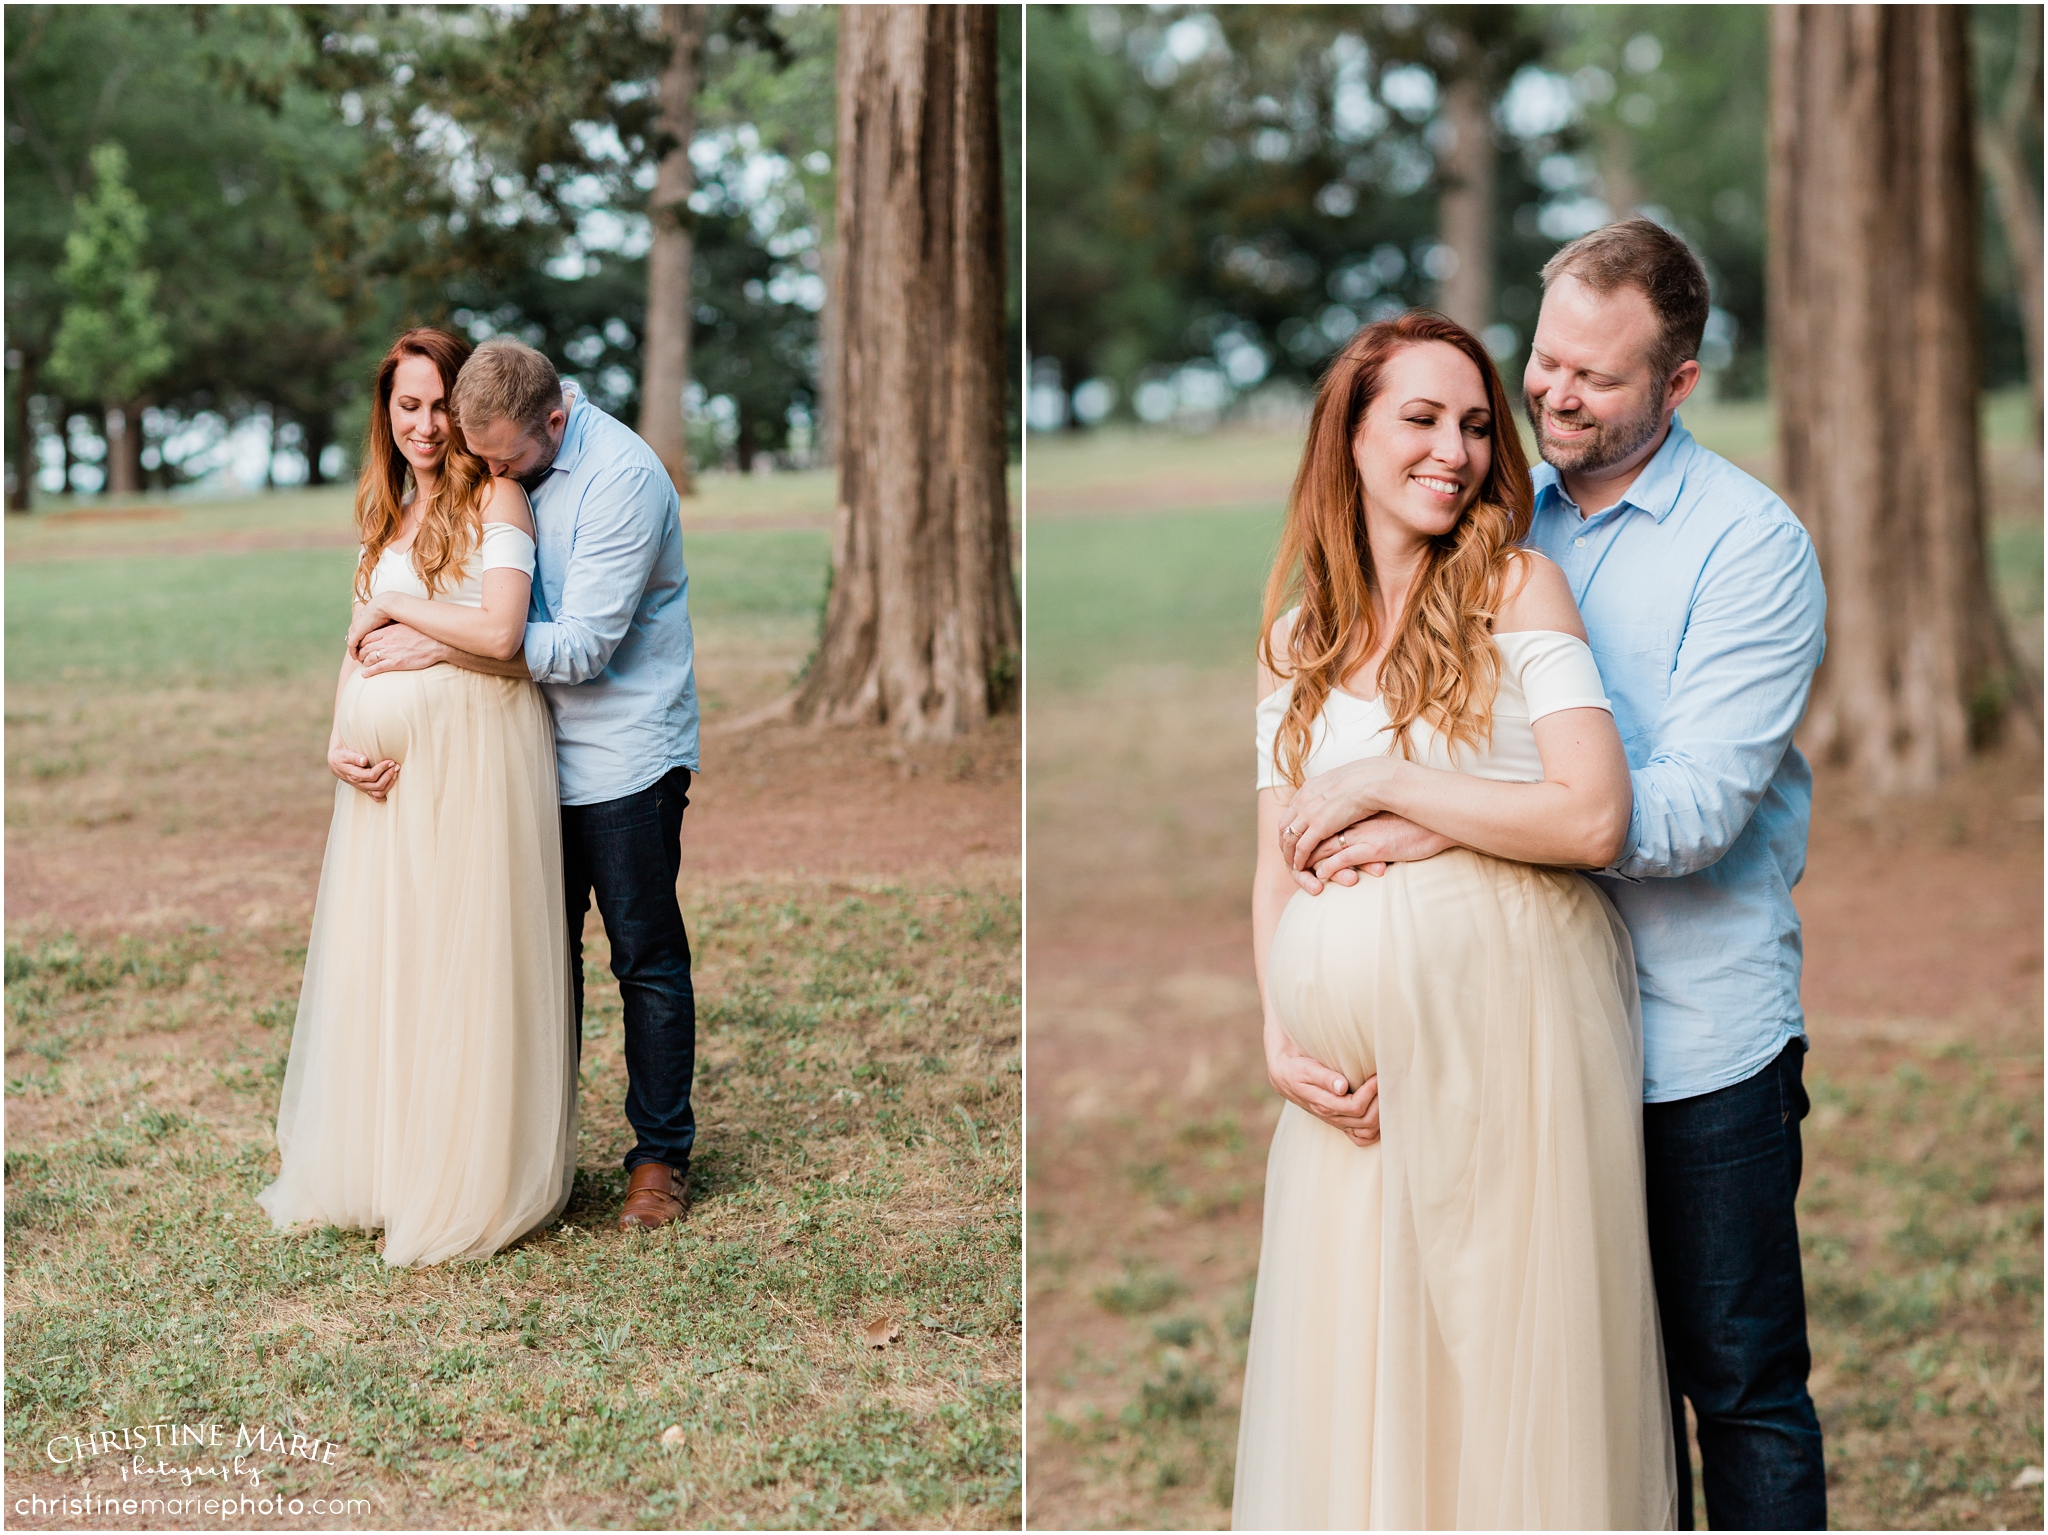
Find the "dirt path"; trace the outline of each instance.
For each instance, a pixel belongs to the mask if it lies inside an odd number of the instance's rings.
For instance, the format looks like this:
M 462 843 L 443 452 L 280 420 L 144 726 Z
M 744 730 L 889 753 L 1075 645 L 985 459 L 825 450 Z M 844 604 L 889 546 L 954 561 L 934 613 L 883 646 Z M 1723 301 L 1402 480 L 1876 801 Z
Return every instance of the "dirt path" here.
M 187 690 L 82 697 L 72 690 L 10 690 L 6 921 L 16 939 L 67 930 L 97 933 L 302 922 L 309 916 L 334 790 L 324 765 L 327 699 L 319 685 L 294 684 L 216 693 Z M 1021 843 L 1018 723 L 1011 717 L 951 746 L 904 748 L 884 731 L 811 731 L 780 725 L 742 734 L 709 732 L 684 831 L 684 892 L 738 878 L 790 874 L 837 878 L 927 876 L 958 868 L 1015 867 Z

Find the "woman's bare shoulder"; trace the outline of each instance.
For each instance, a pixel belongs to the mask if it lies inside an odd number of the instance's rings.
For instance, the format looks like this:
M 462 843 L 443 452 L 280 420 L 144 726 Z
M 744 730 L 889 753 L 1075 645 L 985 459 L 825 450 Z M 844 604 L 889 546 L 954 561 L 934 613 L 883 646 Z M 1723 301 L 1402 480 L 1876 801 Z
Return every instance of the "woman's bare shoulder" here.
M 1258 660 L 1258 696 L 1261 701 L 1280 688 L 1284 679 L 1267 665 L 1266 654 L 1283 661 L 1287 656 L 1291 630 L 1299 611 L 1299 606 L 1286 610 L 1278 616 L 1268 630 L 1268 643 Z
M 534 533 L 534 525 L 526 492 L 517 482 L 505 477 L 496 477 L 490 482 L 483 505 L 481 520 L 485 523 L 503 523 L 514 527 L 532 537 Z
M 1493 624 L 1495 634 L 1539 630 L 1562 632 L 1583 640 L 1587 637 L 1566 576 L 1553 562 L 1534 550 L 1520 549 L 1512 554 L 1506 595 Z

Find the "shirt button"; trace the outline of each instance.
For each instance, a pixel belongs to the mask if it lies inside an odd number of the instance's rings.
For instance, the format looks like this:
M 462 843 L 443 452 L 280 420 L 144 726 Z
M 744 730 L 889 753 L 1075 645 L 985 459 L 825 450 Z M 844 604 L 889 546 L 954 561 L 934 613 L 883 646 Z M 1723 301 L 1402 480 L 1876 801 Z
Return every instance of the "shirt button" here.
M 1574 540 L 1575 547 L 1585 547 L 1587 542 L 1586 537 L 1580 536 Z

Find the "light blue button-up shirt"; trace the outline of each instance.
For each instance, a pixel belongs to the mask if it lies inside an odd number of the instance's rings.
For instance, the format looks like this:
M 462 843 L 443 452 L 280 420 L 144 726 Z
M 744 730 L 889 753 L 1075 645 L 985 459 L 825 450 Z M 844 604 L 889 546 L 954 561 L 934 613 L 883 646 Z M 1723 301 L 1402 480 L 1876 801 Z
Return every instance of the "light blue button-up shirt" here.
M 542 686 L 553 716 L 562 804 L 583 806 L 620 798 L 652 785 L 675 766 L 698 769 L 698 709 L 677 492 L 659 459 L 638 435 L 585 400 L 570 385 L 564 392 L 569 414 L 559 452 L 531 497 L 537 540 L 537 567 L 523 652 L 530 672 Z
M 1823 648 L 1824 595 L 1818 560 L 1805 528 L 1772 490 L 1697 443 L 1675 415 L 1667 437 L 1619 502 L 1582 519 L 1549 464 L 1534 468 L 1535 512 L 1529 543 L 1563 568 L 1578 603 L 1631 768 L 1634 805 L 1626 852 L 1597 878 L 1632 934 L 1642 999 L 1646 1102 L 1665 1102 L 1702 1094 L 1752 1077 L 1805 1029 L 1800 1001 L 1801 927 L 1789 892 L 1804 872 L 1812 789 L 1811 770 L 1792 743 Z

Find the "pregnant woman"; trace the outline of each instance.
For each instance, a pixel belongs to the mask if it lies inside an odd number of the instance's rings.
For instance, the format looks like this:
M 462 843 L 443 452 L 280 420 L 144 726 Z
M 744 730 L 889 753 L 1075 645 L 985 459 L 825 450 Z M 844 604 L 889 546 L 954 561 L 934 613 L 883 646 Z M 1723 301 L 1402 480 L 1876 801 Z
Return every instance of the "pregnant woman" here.
M 363 677 L 357 644 L 380 623 L 401 622 L 457 648 L 504 659 L 520 653 L 536 556 L 525 493 L 467 452 L 445 404 L 470 347 L 449 334 L 423 327 L 399 336 L 379 368 L 355 513 L 363 544 L 355 578 L 356 608 L 338 686 L 329 764 L 339 780 L 276 1130 L 283 1168 L 258 1201 L 279 1227 L 308 1221 L 384 1233 L 379 1247 L 394 1266 L 483 1257 L 558 1215 L 567 1201 L 574 1164 L 575 1046 L 567 956 L 555 756 L 548 713 L 536 684 L 444 666 Z
M 1441 317 L 1415 312 L 1362 329 L 1333 364 L 1320 390 L 1269 594 L 1258 709 L 1260 847 L 1253 915 L 1269 1071 L 1287 1102 L 1273 1139 L 1238 1452 L 1234 1518 L 1237 1528 L 1671 1528 L 1675 1517 L 1674 1462 L 1644 1210 L 1640 1035 L 1630 941 L 1608 901 L 1579 873 L 1616 857 L 1631 814 L 1625 757 L 1567 583 L 1554 566 L 1516 547 L 1530 524 L 1531 484 L 1500 381 L 1477 338 Z M 1396 813 L 1459 844 L 1437 857 L 1307 893 L 1295 865 L 1363 816 Z M 1360 1126 L 1358 1089 L 1376 1075 L 1381 1136 Z

